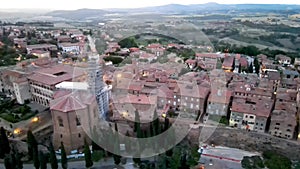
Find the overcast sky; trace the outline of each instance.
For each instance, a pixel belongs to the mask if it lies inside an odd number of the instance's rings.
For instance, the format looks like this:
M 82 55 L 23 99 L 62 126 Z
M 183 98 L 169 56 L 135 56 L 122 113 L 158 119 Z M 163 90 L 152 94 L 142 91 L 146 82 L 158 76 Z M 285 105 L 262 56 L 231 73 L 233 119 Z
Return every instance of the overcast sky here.
M 215 2 L 225 4 L 249 3 L 254 3 L 277 4 L 300 4 L 300 1 L 294 0 L 1 0 L 1 4 L 0 9 L 8 9 L 12 8 L 14 9 L 18 8 L 37 9 L 41 8 L 46 9 L 63 9 L 68 10 L 84 8 L 100 9 L 111 8 L 133 8 L 151 6 L 155 6 L 169 4 L 173 3 L 174 4 L 200 4 L 210 2 Z

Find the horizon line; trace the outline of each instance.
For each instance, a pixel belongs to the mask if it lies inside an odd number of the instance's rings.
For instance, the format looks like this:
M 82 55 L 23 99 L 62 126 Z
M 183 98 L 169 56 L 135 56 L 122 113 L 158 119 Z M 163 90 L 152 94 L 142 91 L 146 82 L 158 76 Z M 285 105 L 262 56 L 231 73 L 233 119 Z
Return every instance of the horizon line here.
M 210 4 L 229 5 L 295 5 L 299 6 L 300 4 L 294 3 L 250 3 L 222 3 L 212 2 L 209 2 L 205 3 L 198 3 L 188 4 L 172 3 L 161 5 L 146 6 L 127 8 L 129 7 L 124 7 L 104 8 L 92 8 L 86 7 L 70 9 L 52 8 L 43 8 L 45 7 L 37 8 L 29 8 L 25 7 L 17 8 L 6 8 L 0 7 L 0 12 L 4 12 L 2 11 L 9 12 L 13 12 L 20 13 L 23 11 L 6 11 L 9 10 L 22 10 L 26 11 L 31 10 L 48 10 L 44 12 L 46 12 L 58 10 L 64 10 L 68 11 L 84 9 L 95 9 L 104 10 L 108 10 L 125 9 L 123 10 L 130 9 L 136 9 L 152 7 L 156 7 L 172 5 L 190 6 L 195 5 L 203 5 Z

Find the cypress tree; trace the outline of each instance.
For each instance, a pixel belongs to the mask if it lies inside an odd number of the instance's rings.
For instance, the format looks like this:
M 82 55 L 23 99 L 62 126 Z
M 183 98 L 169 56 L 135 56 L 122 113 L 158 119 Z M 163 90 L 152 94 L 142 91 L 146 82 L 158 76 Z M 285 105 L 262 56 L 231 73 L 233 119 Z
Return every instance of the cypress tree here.
M 248 68 L 248 72 L 251 73 L 253 73 L 253 66 L 252 62 L 251 62 Z
M 27 135 L 27 139 L 28 151 L 29 159 L 33 159 L 33 150 L 36 145 L 37 147 L 37 143 L 35 138 L 31 131 L 32 130 L 28 130 Z
M 98 144 L 93 141 L 92 142 L 92 151 L 103 150 Z
M 40 165 L 41 169 L 47 169 L 47 158 L 45 154 L 41 151 L 39 151 L 39 157 Z
M 137 128 L 140 127 L 140 118 L 139 113 L 136 109 L 135 113 L 135 117 L 134 128 L 134 132 L 137 132 Z
M 55 151 L 52 143 L 51 142 L 49 148 L 50 156 L 50 160 L 51 168 L 54 169 L 58 169 L 58 164 Z
M 21 154 L 17 152 L 16 154 L 15 152 L 15 157 L 16 163 L 15 161 L 16 167 L 16 169 L 22 169 L 23 167 L 23 163 L 21 159 L 22 158 L 22 154 Z
M 169 129 L 170 125 L 169 119 L 170 118 L 166 117 L 164 123 L 164 130 L 162 131 L 167 131 Z
M 256 74 L 259 74 L 260 68 L 260 64 L 257 58 L 255 58 L 254 61 L 254 63 Z
M 120 153 L 120 144 L 119 140 L 118 133 L 115 134 L 116 138 L 115 136 L 114 152 L 113 159 L 114 159 L 114 163 L 117 165 L 119 165 L 121 161 L 121 156 L 119 155 Z
M 52 143 L 51 142 L 49 146 L 50 160 L 51 168 L 53 169 L 57 169 L 58 167 L 57 160 L 54 148 Z
M 84 143 L 84 150 L 85 160 L 85 164 L 86 168 L 89 168 L 93 166 L 93 163 L 90 149 L 88 144 L 85 138 Z
M 159 135 L 160 134 L 159 130 L 160 124 L 159 120 L 156 109 L 154 112 L 153 119 L 153 125 L 154 135 Z
M 115 127 L 115 131 L 118 132 L 118 128 L 117 123 L 114 123 Z
M 11 159 L 11 155 L 6 155 L 4 159 L 4 164 L 6 169 L 14 169 L 12 160 Z
M 0 132 L 0 158 L 4 158 L 6 154 L 9 154 L 10 152 L 10 150 L 9 141 L 5 131 L 3 127 L 1 127 Z
M 62 141 L 61 143 L 61 165 L 63 169 L 67 169 L 68 166 L 67 161 L 67 157 L 66 152 Z
M 39 156 L 38 148 L 36 145 L 33 149 L 33 157 L 34 167 L 37 169 L 41 168 L 40 167 L 40 163 Z

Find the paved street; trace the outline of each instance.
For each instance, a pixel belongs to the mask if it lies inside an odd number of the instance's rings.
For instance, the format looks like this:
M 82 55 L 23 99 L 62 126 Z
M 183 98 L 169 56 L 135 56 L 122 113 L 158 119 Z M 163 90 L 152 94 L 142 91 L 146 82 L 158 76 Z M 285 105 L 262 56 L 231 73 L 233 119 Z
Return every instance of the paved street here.
M 204 165 L 206 169 L 242 169 L 241 164 L 241 160 L 242 160 L 244 156 L 248 156 L 261 155 L 258 153 L 256 153 L 245 151 L 238 149 L 231 148 L 219 146 L 214 147 L 208 146 L 208 147 L 203 149 L 203 153 L 201 157 L 200 162 Z
M 121 165 L 121 164 L 118 166 L 114 165 L 114 162 L 112 158 L 107 159 L 109 160 L 105 160 L 107 161 L 102 160 L 99 162 L 94 162 L 92 169 L 135 169 L 135 168 L 131 159 L 127 159 L 127 163 L 125 165 Z M 76 161 L 68 162 L 68 169 L 86 169 L 85 164 L 84 158 L 83 161 Z M 23 167 L 23 169 L 34 169 L 33 164 L 24 164 Z M 5 169 L 5 168 L 3 164 L 0 164 L 0 169 Z M 62 169 L 60 162 L 59 164 L 59 169 Z M 48 164 L 47 168 L 51 168 L 50 164 Z

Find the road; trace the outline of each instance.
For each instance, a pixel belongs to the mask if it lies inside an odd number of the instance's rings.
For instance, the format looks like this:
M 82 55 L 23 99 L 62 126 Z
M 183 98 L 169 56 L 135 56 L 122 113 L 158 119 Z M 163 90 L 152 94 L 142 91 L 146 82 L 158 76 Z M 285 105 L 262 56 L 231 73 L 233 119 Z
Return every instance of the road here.
M 119 166 L 114 165 L 113 157 L 106 160 L 107 161 L 102 160 L 99 162 L 94 162 L 92 169 L 136 169 L 133 164 L 132 160 L 131 159 L 127 159 L 127 163 L 123 165 L 120 164 Z M 82 161 L 76 161 L 68 162 L 68 169 L 86 169 L 85 165 L 85 161 L 84 160 Z M 24 164 L 23 167 L 23 169 L 32 169 L 34 168 L 33 164 Z M 0 169 L 5 169 L 4 165 L 2 164 L 0 164 Z M 60 162 L 58 165 L 59 165 L 58 169 L 62 169 Z M 49 165 L 48 163 L 47 168 L 51 168 L 50 163 Z
M 89 35 L 87 36 L 90 48 L 92 53 L 98 54 L 98 53 L 96 49 L 95 43 L 95 39 L 94 39 Z
M 241 164 L 241 160 L 242 160 L 244 156 L 249 156 L 260 155 L 259 153 L 244 151 L 239 149 L 217 146 L 216 147 L 206 146 L 208 147 L 203 149 L 203 154 L 201 155 L 200 162 L 203 163 L 206 169 L 216 169 L 214 168 L 223 169 L 242 169 Z

